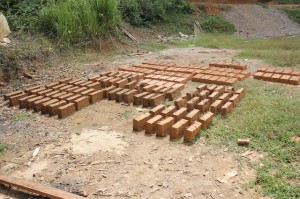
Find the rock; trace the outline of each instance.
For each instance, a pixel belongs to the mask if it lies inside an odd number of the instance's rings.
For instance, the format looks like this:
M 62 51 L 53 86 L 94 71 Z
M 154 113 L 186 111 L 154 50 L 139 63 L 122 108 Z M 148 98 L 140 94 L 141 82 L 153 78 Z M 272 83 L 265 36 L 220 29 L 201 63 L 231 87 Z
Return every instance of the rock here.
M 240 146 L 246 146 L 250 144 L 250 139 L 238 139 L 237 144 Z

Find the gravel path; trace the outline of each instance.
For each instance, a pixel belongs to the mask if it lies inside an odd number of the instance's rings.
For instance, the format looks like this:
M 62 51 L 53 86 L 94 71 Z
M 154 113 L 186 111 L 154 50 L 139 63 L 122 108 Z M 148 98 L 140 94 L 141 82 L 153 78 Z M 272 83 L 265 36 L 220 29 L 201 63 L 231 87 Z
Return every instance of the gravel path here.
M 296 35 L 300 34 L 300 26 L 296 23 L 289 19 L 286 14 L 282 11 L 272 8 L 264 8 L 258 5 L 232 5 L 232 9 L 225 14 L 225 18 L 234 24 L 237 30 L 236 34 L 241 36 L 252 37 L 270 37 L 290 35 Z

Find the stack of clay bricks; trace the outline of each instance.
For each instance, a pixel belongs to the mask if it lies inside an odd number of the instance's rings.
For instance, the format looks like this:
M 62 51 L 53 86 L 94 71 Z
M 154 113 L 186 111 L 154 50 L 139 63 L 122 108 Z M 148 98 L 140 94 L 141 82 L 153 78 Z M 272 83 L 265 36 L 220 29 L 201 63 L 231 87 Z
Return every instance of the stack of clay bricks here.
M 200 85 L 194 92 L 190 92 L 174 101 L 174 105 L 167 107 L 163 105 L 159 105 L 150 110 L 150 112 L 137 117 L 133 121 L 133 131 L 140 131 L 145 130 L 145 134 L 156 134 L 157 137 L 164 137 L 168 135 L 170 136 L 170 140 L 178 140 L 183 136 L 185 142 L 192 142 L 201 129 L 205 128 L 212 122 L 213 116 L 219 113 L 223 116 L 225 116 L 232 112 L 234 108 L 241 100 L 245 95 L 245 89 L 242 88 L 236 91 L 235 91 L 234 87 L 228 86 L 230 87 L 211 85 Z
M 300 71 L 290 69 L 276 68 L 261 68 L 253 75 L 254 79 L 262 80 L 267 81 L 284 83 L 286 84 L 299 85 L 300 83 Z
M 215 65 L 218 67 L 201 66 L 183 65 L 179 65 L 174 63 L 160 62 L 143 62 L 143 63 L 130 66 L 120 67 L 119 70 L 122 71 L 127 71 L 139 73 L 142 73 L 149 78 L 153 78 L 157 75 L 166 77 L 160 77 L 167 81 L 178 81 L 184 83 L 190 80 L 197 82 L 213 84 L 226 85 L 233 85 L 239 81 L 241 81 L 251 76 L 250 72 L 243 69 L 238 69 L 238 67 L 243 68 L 247 66 L 235 64 L 235 68 L 225 67 L 219 67 L 219 65 Z
M 9 101 L 10 106 L 18 106 L 21 108 L 31 109 L 36 112 L 40 112 L 43 114 L 48 114 L 52 116 L 58 115 L 59 118 L 64 118 L 69 116 L 76 111 L 102 100 L 104 96 L 110 99 L 115 99 L 118 101 L 122 101 L 124 96 L 121 92 L 126 93 L 135 89 L 130 89 L 132 85 L 136 85 L 139 79 L 143 77 L 138 74 L 127 73 L 123 72 L 109 72 L 107 73 L 103 73 L 87 80 L 67 78 L 44 86 L 36 86 L 27 88 L 23 91 L 17 91 L 10 93 L 4 95 L 4 99 Z
M 209 64 L 209 66 L 214 67 L 225 68 L 229 68 L 241 70 L 247 70 L 247 65 L 238 63 L 234 63 L 222 62 L 213 62 Z

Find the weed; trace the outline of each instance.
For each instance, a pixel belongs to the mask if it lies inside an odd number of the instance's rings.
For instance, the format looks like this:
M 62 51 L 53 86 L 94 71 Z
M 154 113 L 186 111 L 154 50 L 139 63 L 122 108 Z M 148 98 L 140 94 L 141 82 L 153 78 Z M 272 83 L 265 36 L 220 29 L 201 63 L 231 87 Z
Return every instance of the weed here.
M 20 114 L 15 114 L 13 117 L 14 120 L 17 121 L 24 121 L 29 119 L 33 117 L 33 116 L 30 115 L 25 113 L 18 113 Z
M 0 143 L 0 154 L 4 152 L 7 147 L 7 145 L 6 144 Z
M 132 114 L 132 110 L 130 109 L 125 109 L 120 113 L 120 117 L 123 119 L 127 119 L 126 120 L 130 118 Z
M 229 12 L 232 8 L 232 6 L 223 4 L 221 5 L 219 5 L 219 7 L 222 11 L 227 12 Z
M 300 132 L 300 91 L 296 89 L 287 89 L 287 85 L 277 84 L 273 84 L 251 79 L 239 83 L 238 87 L 242 87 L 246 88 L 247 92 L 246 96 L 240 104 L 236 107 L 234 112 L 225 118 L 218 116 L 215 118 L 214 123 L 211 127 L 201 132 L 199 136 L 206 136 L 211 143 L 230 145 L 235 148 L 237 139 L 242 138 L 250 138 L 251 143 L 247 149 L 239 148 L 237 150 L 242 151 L 251 149 L 266 154 L 262 162 L 262 166 L 257 165 L 258 174 L 257 175 L 256 184 L 261 186 L 263 192 L 276 198 L 299 198 L 300 176 L 299 164 L 300 158 L 300 145 L 292 141 L 292 137 L 296 135 Z
M 187 47 L 192 44 L 198 46 L 213 48 L 228 48 L 241 49 L 241 53 L 239 55 L 240 58 L 252 58 L 261 59 L 278 66 L 295 67 L 300 68 L 300 36 L 292 37 L 280 37 L 268 39 L 256 39 L 240 38 L 236 36 L 232 35 L 203 34 L 201 34 L 199 38 L 194 41 L 180 42 L 176 42 L 175 44 L 183 47 Z
M 299 24 L 300 24 L 300 8 L 286 8 L 281 10 L 283 10 L 283 11 L 287 13 L 288 17 L 293 20 Z
M 208 33 L 220 33 L 231 34 L 235 32 L 235 26 L 231 23 L 227 21 L 220 16 L 216 15 L 210 15 L 212 16 L 208 16 L 201 21 L 201 26 L 204 31 Z

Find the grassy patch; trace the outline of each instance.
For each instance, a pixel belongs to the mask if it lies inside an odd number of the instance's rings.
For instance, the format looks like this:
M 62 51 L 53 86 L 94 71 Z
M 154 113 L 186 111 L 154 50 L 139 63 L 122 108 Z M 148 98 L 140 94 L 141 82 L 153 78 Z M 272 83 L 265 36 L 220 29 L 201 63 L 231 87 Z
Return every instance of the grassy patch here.
M 280 4 L 300 4 L 300 1 L 298 0 L 278 0 L 276 1 Z
M 283 9 L 284 13 L 285 11 L 289 17 L 289 18 L 293 20 L 299 24 L 300 24 L 300 8 L 287 8 Z
M 131 109 L 124 109 L 119 115 L 122 119 L 126 119 L 126 120 L 130 118 L 131 117 L 133 113 Z
M 0 143 L 0 154 L 4 152 L 4 151 L 7 147 L 7 145 L 2 143 Z
M 214 125 L 200 133 L 200 136 L 206 136 L 211 143 L 228 145 L 240 151 L 252 149 L 264 154 L 263 165 L 257 166 L 258 175 L 255 184 L 260 185 L 264 194 L 268 194 L 276 198 L 300 198 L 300 144 L 292 141 L 292 137 L 300 133 L 300 128 L 300 90 L 280 84 L 272 84 L 251 79 L 238 84 L 238 87 L 243 87 L 247 89 L 246 97 L 242 101 L 235 109 L 235 111 L 227 117 L 223 118 L 217 116 L 214 121 Z M 251 138 L 251 144 L 247 147 L 237 148 L 236 141 L 240 138 Z
M 17 121 L 24 121 L 30 119 L 32 119 L 34 116 L 24 113 L 18 113 L 20 114 L 15 114 L 13 117 L 14 120 Z
M 202 29 L 206 32 L 209 33 L 220 33 L 233 34 L 236 30 L 234 24 L 231 23 L 227 21 L 220 16 L 216 15 L 210 15 L 212 16 L 208 16 L 202 20 L 201 25 Z
M 241 49 L 241 53 L 239 55 L 240 58 L 250 58 L 261 59 L 266 61 L 277 66 L 296 67 L 300 68 L 300 36 L 292 37 L 280 37 L 269 39 L 256 39 L 242 38 L 232 35 L 203 34 L 201 34 L 197 40 L 184 42 L 178 42 L 174 44 L 178 45 L 182 47 L 187 47 L 192 44 L 197 46 L 201 46 L 211 48 L 226 48 Z

